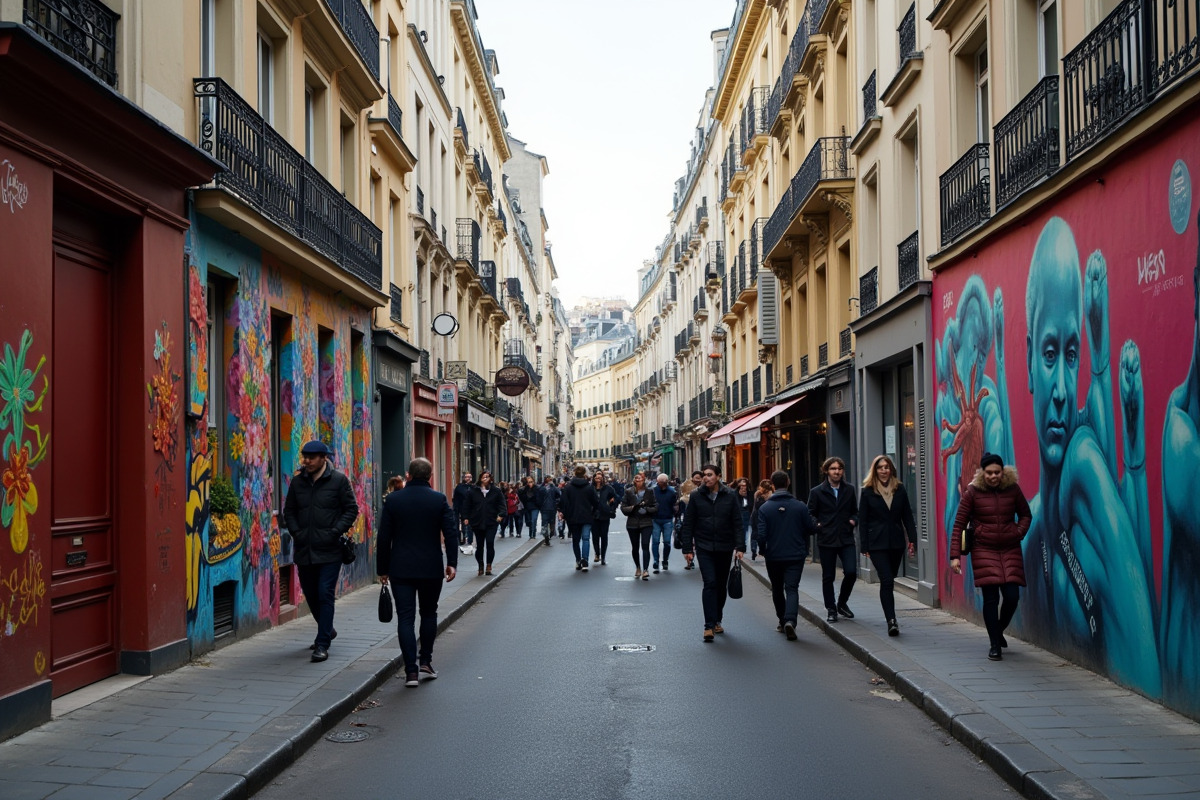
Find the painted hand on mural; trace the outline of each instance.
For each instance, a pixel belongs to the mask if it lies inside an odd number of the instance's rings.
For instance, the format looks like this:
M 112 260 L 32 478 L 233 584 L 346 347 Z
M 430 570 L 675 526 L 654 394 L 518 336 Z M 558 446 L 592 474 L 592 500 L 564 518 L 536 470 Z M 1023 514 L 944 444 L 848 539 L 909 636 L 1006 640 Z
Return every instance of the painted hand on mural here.
M 1091 364 L 1091 382 L 1088 392 L 1083 422 L 1091 427 L 1101 448 L 1113 479 L 1118 480 L 1117 459 L 1111 364 L 1111 353 L 1108 318 L 1109 314 L 1107 267 L 1104 256 L 1097 250 L 1089 256 L 1086 267 L 1083 299 Z
M 1145 423 L 1144 419 L 1145 399 L 1140 353 L 1135 342 L 1127 339 L 1122 348 L 1118 375 L 1123 421 L 1123 475 L 1120 486 L 1121 496 L 1134 527 L 1135 536 L 1147 587 L 1155 585 L 1148 492 L 1145 466 L 1146 452 Z M 1153 616 L 1157 619 L 1156 597 L 1151 589 L 1149 595 Z

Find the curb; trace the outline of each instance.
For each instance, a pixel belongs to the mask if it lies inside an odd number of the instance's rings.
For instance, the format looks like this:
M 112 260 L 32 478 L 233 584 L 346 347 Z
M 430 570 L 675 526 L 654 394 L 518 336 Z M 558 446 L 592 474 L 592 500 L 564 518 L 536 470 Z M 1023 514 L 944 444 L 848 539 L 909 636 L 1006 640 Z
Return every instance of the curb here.
M 927 715 L 986 764 L 1014 789 L 1030 800 L 1099 800 L 1105 797 L 1081 777 L 1065 768 L 1021 736 L 984 711 L 981 707 L 872 633 L 863 631 L 850 635 L 825 619 L 824 608 L 818 613 L 801 601 L 799 614 L 858 660 L 893 686 L 899 694 Z M 770 581 L 756 564 L 743 560 L 743 569 L 769 589 Z
M 247 800 L 296 761 L 328 731 L 336 726 L 403 666 L 403 655 L 398 653 L 380 661 L 371 657 L 383 648 L 393 648 L 389 640 L 369 650 L 336 674 L 281 716 L 275 718 L 244 740 L 231 752 L 183 784 L 167 797 L 177 800 Z M 448 613 L 440 618 L 437 630 L 439 635 L 542 546 L 541 540 L 517 555 L 474 592 L 464 598 Z

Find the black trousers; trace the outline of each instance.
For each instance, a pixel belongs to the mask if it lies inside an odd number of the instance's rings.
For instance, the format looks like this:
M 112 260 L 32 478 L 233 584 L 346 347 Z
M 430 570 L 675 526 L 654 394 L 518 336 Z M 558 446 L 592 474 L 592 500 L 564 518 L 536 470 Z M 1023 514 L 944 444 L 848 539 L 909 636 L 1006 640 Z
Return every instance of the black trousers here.
M 733 559 L 733 551 L 712 551 L 696 548 L 695 553 L 703 581 L 702 602 L 705 619 L 704 628 L 710 628 L 723 620 L 723 611 L 727 598 L 728 579 Z
M 491 523 L 480 529 L 475 529 L 476 548 L 475 557 L 480 569 L 484 569 L 485 563 L 491 566 L 495 557 L 495 545 L 497 530 L 497 523 Z M 485 548 L 486 550 L 486 563 L 485 560 Z
M 869 552 L 870 559 L 879 578 L 880 586 L 880 601 L 886 620 L 892 620 L 896 618 L 894 595 L 894 581 L 906 552 L 902 549 L 889 549 L 887 550 L 873 550 Z
M 437 631 L 437 616 L 438 602 L 443 583 L 443 578 L 403 579 L 390 581 L 397 614 L 398 638 L 405 664 L 406 673 L 418 672 L 418 664 L 430 664 L 433 646 Z M 419 644 L 414 629 L 414 624 L 418 611 L 420 615 Z
M 838 604 L 846 604 L 857 579 L 856 548 L 852 542 L 851 544 L 835 547 L 820 546 L 819 551 L 822 570 L 822 587 L 824 604 L 827 610 L 834 610 Z M 834 585 L 836 574 L 836 566 L 840 559 L 843 571 L 843 578 L 836 601 L 834 597 Z
M 790 622 L 795 625 L 798 615 L 798 588 L 804 564 L 804 560 L 774 560 L 766 558 L 766 567 L 771 587 L 772 599 L 778 619 L 782 622 Z
M 985 585 L 980 587 L 983 599 L 982 612 L 986 628 L 989 635 L 991 647 L 998 649 L 1004 632 L 1012 620 L 1019 602 L 1019 585 L 1015 583 Z M 998 608 L 1002 596 L 1004 604 Z
M 592 524 L 591 533 L 593 551 L 603 562 L 606 558 L 606 555 L 609 538 L 609 530 L 611 519 L 607 517 L 595 519 Z
M 631 545 L 631 554 L 634 561 L 635 567 L 644 571 L 649 569 L 650 561 L 650 546 L 652 531 L 651 527 L 641 529 L 627 529 L 628 534 Z M 639 563 L 639 543 L 641 552 L 641 559 Z

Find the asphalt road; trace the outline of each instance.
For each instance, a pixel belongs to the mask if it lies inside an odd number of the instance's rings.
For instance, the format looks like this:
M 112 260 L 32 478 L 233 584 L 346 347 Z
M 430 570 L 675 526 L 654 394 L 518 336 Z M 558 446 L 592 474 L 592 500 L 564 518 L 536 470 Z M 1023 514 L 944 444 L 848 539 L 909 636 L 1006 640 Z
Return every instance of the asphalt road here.
M 636 582 L 623 523 L 612 538 L 607 566 L 592 565 L 588 574 L 575 571 L 569 542 L 542 548 L 437 640 L 433 660 L 441 677 L 407 690 L 400 674 L 334 730 L 368 732 L 368 739 L 354 743 L 320 742 L 255 798 L 397 798 L 505 800 L 578 800 L 628 798 L 1011 798 L 1017 795 L 985 765 L 818 631 L 801 621 L 798 642 L 788 642 L 778 631 L 768 591 L 748 577 L 744 599 L 729 602 L 725 614 L 726 633 L 711 644 L 701 642 L 700 572 L 683 570 L 684 560 L 676 551 L 670 572 Z M 874 587 L 860 585 L 856 596 L 863 613 L 877 612 Z M 618 652 L 613 645 L 651 645 L 652 651 Z M 803 582 L 819 581 L 819 572 L 809 565 Z

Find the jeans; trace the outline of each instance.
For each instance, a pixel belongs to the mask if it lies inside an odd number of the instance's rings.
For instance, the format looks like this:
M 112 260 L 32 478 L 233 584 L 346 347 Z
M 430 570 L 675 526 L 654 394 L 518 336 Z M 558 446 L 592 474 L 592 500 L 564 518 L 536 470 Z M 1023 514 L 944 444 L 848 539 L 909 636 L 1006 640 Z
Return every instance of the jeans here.
M 473 530 L 470 524 L 467 516 L 459 514 L 458 519 L 460 534 L 460 544 L 468 545 L 473 543 Z
M 790 622 L 795 625 L 798 615 L 798 586 L 805 560 L 774 560 L 766 558 L 766 568 L 771 586 L 772 599 L 778 619 L 782 622 Z
M 631 552 L 636 568 L 644 571 L 649 569 L 650 561 L 651 528 L 633 529 L 626 529 L 631 543 Z M 641 552 L 641 559 L 639 563 L 639 545 Z
M 904 549 L 870 550 L 869 557 L 880 580 L 880 601 L 886 619 L 890 621 L 896 618 L 894 596 L 894 581 L 904 557 Z
M 1015 583 L 1007 583 L 1000 585 L 985 585 L 980 587 L 983 599 L 982 612 L 990 642 L 992 648 L 1000 648 L 1001 637 L 1013 618 L 1019 601 L 1019 585 Z M 1003 605 L 996 611 L 1003 595 Z
M 567 525 L 571 536 L 574 555 L 577 562 L 582 561 L 586 562 L 589 556 L 590 540 L 592 525 L 584 523 L 578 524 L 572 523 Z
M 668 562 L 672 545 L 673 519 L 654 519 L 652 528 L 651 549 L 654 564 L 657 569 L 660 561 L 659 550 L 660 537 L 662 545 L 661 563 L 665 566 Z
M 482 529 L 474 530 L 478 543 L 475 553 L 475 557 L 480 569 L 485 567 L 485 548 L 486 550 L 486 565 L 490 566 L 495 559 L 495 545 L 497 529 L 497 523 L 486 524 Z
M 695 553 L 703 581 L 702 602 L 705 619 L 704 628 L 710 628 L 715 624 L 722 622 L 723 612 L 727 597 L 728 578 L 733 560 L 733 551 L 711 551 L 697 548 Z
M 597 519 L 592 523 L 591 532 L 595 553 L 601 561 L 605 561 L 609 537 L 609 530 L 611 519 L 607 517 Z
M 526 523 L 528 530 L 528 536 L 530 539 L 534 538 L 538 529 L 537 526 L 539 510 L 535 508 L 526 508 L 524 512 L 526 519 Z
M 403 579 L 390 581 L 397 614 L 398 636 L 407 674 L 418 672 L 418 664 L 429 664 L 437 631 L 437 610 L 443 579 L 439 578 Z M 414 631 L 414 624 L 419 603 L 420 611 L 419 654 L 417 637 Z
M 332 639 L 336 594 L 336 588 L 342 565 L 339 561 L 326 563 L 309 565 L 297 565 L 297 571 L 303 593 L 318 626 L 315 642 L 316 646 L 328 649 Z
M 819 551 L 822 570 L 822 587 L 824 604 L 827 610 L 835 610 L 838 605 L 846 604 L 857 579 L 857 556 L 855 544 L 851 544 L 835 547 L 820 546 Z M 842 566 L 843 578 L 836 602 L 833 589 L 837 563 L 840 559 Z

